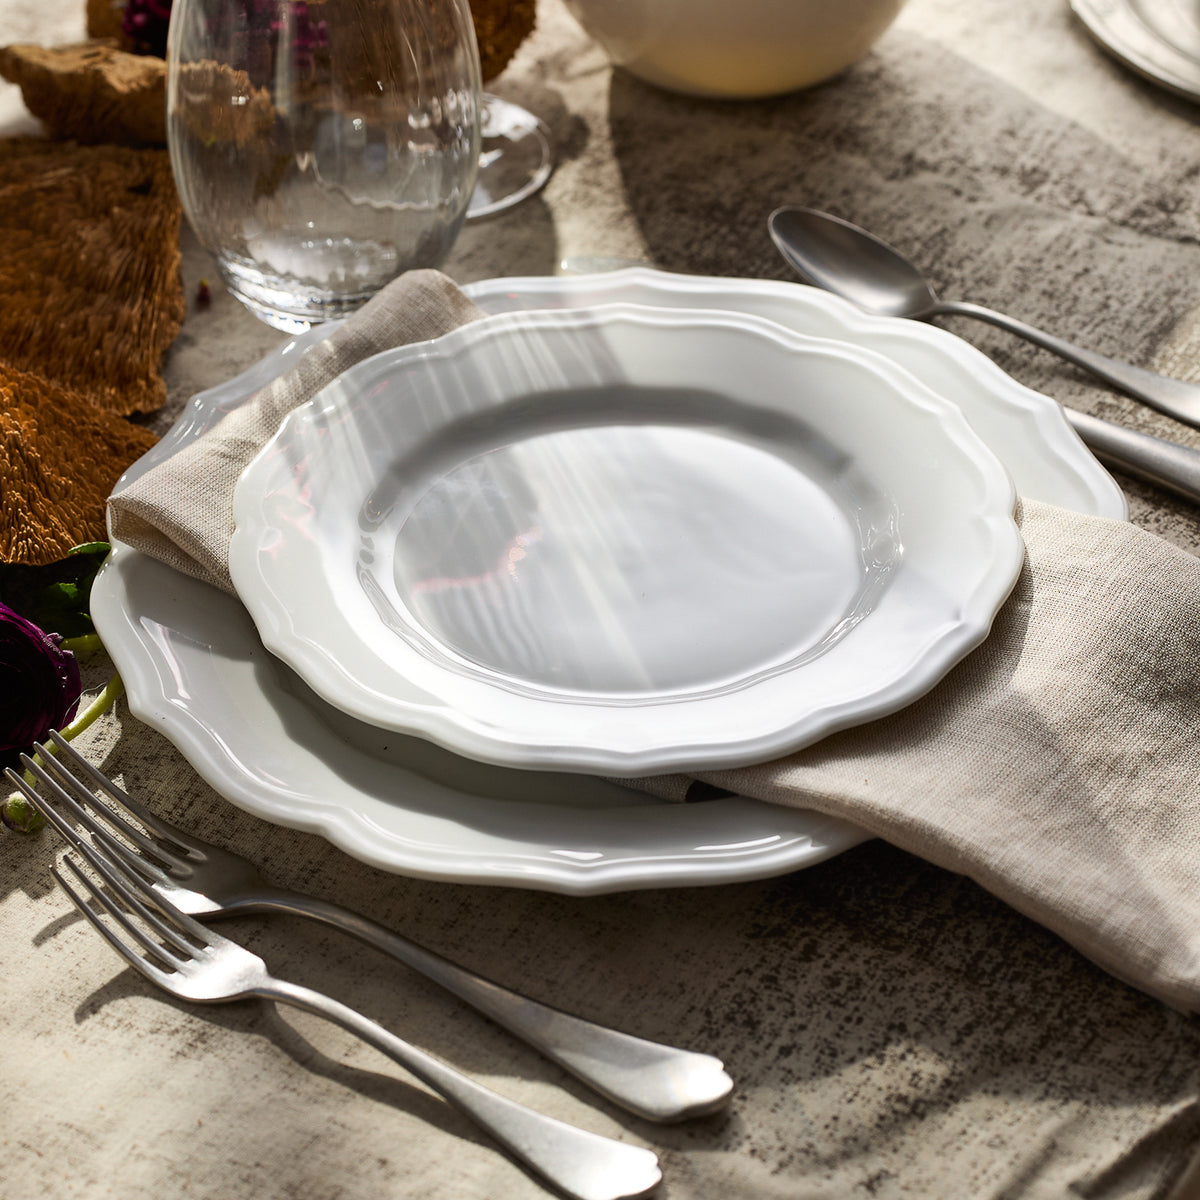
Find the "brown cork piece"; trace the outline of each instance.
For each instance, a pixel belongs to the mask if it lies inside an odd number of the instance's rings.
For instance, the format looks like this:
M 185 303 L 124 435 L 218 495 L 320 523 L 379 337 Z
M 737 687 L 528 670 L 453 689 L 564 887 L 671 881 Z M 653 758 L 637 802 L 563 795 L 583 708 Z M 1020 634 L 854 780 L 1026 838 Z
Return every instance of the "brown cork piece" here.
M 223 153 L 227 143 L 244 150 L 271 139 L 264 137 L 276 119 L 277 114 L 267 89 L 253 86 L 247 73 L 210 60 L 183 64 L 180 69 L 179 103 L 177 120 L 186 124 L 194 141 Z
M 89 37 L 95 39 L 113 39 L 124 48 L 129 48 L 123 32 L 124 3 L 120 0 L 86 0 L 86 31 Z
M 122 415 L 156 410 L 165 402 L 166 390 L 160 371 L 162 357 L 179 332 L 186 308 L 180 271 L 180 206 L 165 151 L 111 146 L 81 146 L 29 138 L 0 140 L 0 268 L 0 359 L 11 368 L 48 377 L 97 406 Z
M 536 0 L 469 0 L 480 54 L 483 80 L 487 82 L 499 75 L 507 65 L 519 47 L 535 28 Z
M 165 60 L 130 52 L 121 29 L 123 5 L 107 0 L 89 0 L 87 14 L 88 42 L 56 47 L 21 44 L 0 47 L 0 76 L 19 86 L 27 109 L 44 123 L 52 137 L 88 144 L 165 145 Z M 470 0 L 484 83 L 498 77 L 535 26 L 536 0 Z M 364 25 L 371 26 L 370 6 L 380 0 L 360 0 L 364 13 Z M 368 54 L 373 44 L 364 41 L 363 48 Z M 320 0 L 315 0 L 313 12 L 319 12 Z
M 165 145 L 165 61 L 156 57 L 136 55 L 119 49 L 114 41 L 93 41 L 51 48 L 21 43 L 0 48 L 0 75 L 19 86 L 27 109 L 44 123 L 51 136 L 91 144 L 110 142 L 129 145 Z
M 60 561 L 76 545 L 106 538 L 105 503 L 113 485 L 126 468 L 158 440 L 152 432 L 112 413 L 94 408 L 87 398 L 35 374 L 15 370 L 0 361 L 0 562 L 39 565 Z

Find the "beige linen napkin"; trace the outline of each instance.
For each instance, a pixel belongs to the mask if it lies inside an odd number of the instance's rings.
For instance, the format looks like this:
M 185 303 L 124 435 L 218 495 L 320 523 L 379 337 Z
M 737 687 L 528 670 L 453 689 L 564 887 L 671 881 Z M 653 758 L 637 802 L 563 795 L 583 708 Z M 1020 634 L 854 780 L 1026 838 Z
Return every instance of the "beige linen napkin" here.
M 828 737 L 813 747 L 759 767 L 703 775 L 704 782 L 772 802 L 835 814 L 950 870 L 965 874 L 1060 935 L 1107 970 L 1177 1007 L 1200 1012 L 1200 560 L 1133 526 L 1026 502 L 1020 514 L 1027 555 L 1021 578 L 986 641 L 926 696 L 893 716 Z M 197 442 L 110 502 L 113 533 L 159 559 L 230 590 L 227 561 L 233 487 L 242 468 L 273 432 L 283 415 L 356 360 L 385 346 L 436 335 L 481 314 L 449 282 L 432 271 L 405 275 L 299 362 L 291 374 L 266 388 Z M 684 795 L 689 781 L 675 775 L 641 782 L 661 795 Z
M 112 535 L 183 572 L 234 593 L 228 565 L 228 550 L 234 527 L 232 512 L 233 491 L 243 470 L 272 437 L 285 417 L 353 364 L 388 348 L 428 340 L 485 315 L 446 276 L 434 270 L 413 270 L 393 281 L 327 338 L 308 349 L 291 371 L 272 381 L 208 432 L 108 501 L 109 527 Z
M 704 775 L 705 781 L 769 801 L 838 815 L 919 856 L 969 877 L 1054 931 L 1103 968 L 1180 1009 L 1200 1012 L 1200 559 L 1132 525 L 1025 501 L 1019 515 L 1027 553 L 1022 575 L 985 641 L 926 696 L 894 715 L 829 737 L 807 749 L 759 767 Z

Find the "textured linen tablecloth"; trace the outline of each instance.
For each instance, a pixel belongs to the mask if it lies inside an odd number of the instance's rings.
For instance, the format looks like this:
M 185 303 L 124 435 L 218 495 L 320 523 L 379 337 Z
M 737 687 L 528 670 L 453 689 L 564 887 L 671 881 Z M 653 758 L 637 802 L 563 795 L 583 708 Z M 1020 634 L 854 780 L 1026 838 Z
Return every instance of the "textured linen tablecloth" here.
M 661 1155 L 670 1200 L 728 1197 L 1179 1197 L 1200 1195 L 1200 1177 L 1189 1168 L 1200 1140 L 1200 1025 L 1112 978 L 976 885 L 878 841 L 783 879 L 704 889 L 646 891 L 589 899 L 402 879 L 364 867 L 317 838 L 266 825 L 221 801 L 162 738 L 120 708 L 81 738 L 81 749 L 172 819 L 260 860 L 273 880 L 341 901 L 499 980 L 616 1026 L 722 1055 L 739 1086 L 728 1113 L 666 1130 L 626 1117 L 421 980 L 346 939 L 290 919 L 247 919 L 226 926 L 286 977 L 331 991 L 502 1092 L 589 1128 L 653 1147 Z M 1058 0 L 960 5 L 948 0 L 914 0 L 869 57 L 835 82 L 805 94 L 749 104 L 706 103 L 658 92 L 610 69 L 556 0 L 540 0 L 538 30 L 494 89 L 538 111 L 553 129 L 561 161 L 546 192 L 504 217 L 466 228 L 445 270 L 458 281 L 636 260 L 687 272 L 788 278 L 765 233 L 765 213 L 785 200 L 833 209 L 876 230 L 927 265 L 945 292 L 1007 309 L 1081 344 L 1200 380 L 1200 146 L 1195 107 L 1141 82 L 1101 54 Z M 546 1194 L 453 1111 L 373 1052 L 316 1019 L 254 1003 L 205 1009 L 173 1002 L 124 969 L 49 883 L 50 836 L 0 838 L 0 993 L 5 1031 L 0 1043 L 0 1194 L 9 1200 L 39 1197 L 532 1198 Z M 194 391 L 232 376 L 281 340 L 222 295 L 191 314 L 166 364 L 173 414 Z M 1200 447 L 1200 435 L 1115 395 L 1002 333 L 955 325 L 1021 380 L 1082 409 Z M 1194 552 L 1200 549 L 1200 514 L 1125 479 L 1133 521 Z M 0 0 L 6 40 L 69 40 L 83 29 L 75 3 L 33 7 Z M 0 131 L 30 127 L 13 88 L 0 91 Z M 213 269 L 185 233 L 188 295 Z

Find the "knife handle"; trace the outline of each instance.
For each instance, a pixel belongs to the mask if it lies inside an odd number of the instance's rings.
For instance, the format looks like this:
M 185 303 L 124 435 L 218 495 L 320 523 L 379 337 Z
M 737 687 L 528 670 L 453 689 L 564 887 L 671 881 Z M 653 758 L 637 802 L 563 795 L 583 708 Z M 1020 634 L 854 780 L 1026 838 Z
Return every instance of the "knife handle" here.
M 1085 443 L 1102 462 L 1132 476 L 1149 482 L 1195 503 L 1200 503 L 1200 451 L 1128 429 L 1072 409 L 1065 409 L 1066 416 Z

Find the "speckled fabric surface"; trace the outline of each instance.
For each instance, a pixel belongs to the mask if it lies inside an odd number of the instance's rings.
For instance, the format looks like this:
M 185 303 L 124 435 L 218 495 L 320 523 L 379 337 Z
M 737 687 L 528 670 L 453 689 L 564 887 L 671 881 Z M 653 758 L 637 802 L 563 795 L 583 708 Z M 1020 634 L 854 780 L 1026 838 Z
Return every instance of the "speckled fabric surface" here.
M 668 1200 L 945 1197 L 949 1200 L 1179 1200 L 1200 1195 L 1200 1176 L 1188 1170 L 1200 1139 L 1200 1025 L 1111 977 L 976 884 L 878 840 L 793 876 L 738 885 L 584 898 L 397 878 L 360 865 L 318 839 L 267 825 L 230 807 L 201 782 L 167 742 L 119 708 L 80 741 L 86 754 L 171 818 L 262 862 L 272 880 L 344 902 L 475 968 L 562 1006 L 640 1033 L 721 1054 L 739 1087 L 727 1114 L 664 1130 L 624 1116 L 425 983 L 345 939 L 290 919 L 242 919 L 225 927 L 285 977 L 330 991 L 503 1092 L 590 1128 L 655 1148 L 662 1158 Z M 662 93 L 612 71 L 556 0 L 540 0 L 538 27 L 494 89 L 537 110 L 552 127 L 561 162 L 545 193 L 507 216 L 467 228 L 445 270 L 458 281 L 639 260 L 676 270 L 787 278 L 764 231 L 767 211 L 788 200 L 832 209 L 873 229 L 923 262 L 946 294 L 1003 308 L 1086 346 L 1200 380 L 1200 143 L 1193 106 L 1135 79 L 1097 49 L 1058 0 L 963 6 L 948 0 L 914 0 L 866 61 L 811 93 L 749 104 L 704 103 Z M 446 1106 L 372 1052 L 318 1020 L 251 1002 L 205 1010 L 169 1000 L 132 975 L 74 915 L 47 875 L 51 838 L 0 837 L 0 996 L 6 1028 L 0 1043 L 0 1193 L 8 1200 L 119 1197 L 531 1200 L 546 1193 Z M 281 340 L 222 296 L 191 313 L 166 365 L 173 412 L 197 389 L 227 379 Z M 1113 394 L 1005 335 L 963 322 L 953 325 L 1023 381 L 1091 412 L 1199 447 L 1200 435 Z M 1133 521 L 1193 553 L 1200 548 L 1198 512 L 1124 479 Z M 73 6 L 0 3 L 12 38 L 75 37 Z M 185 238 L 187 294 L 212 268 Z M 0 133 L 20 132 L 22 118 L 2 92 Z

